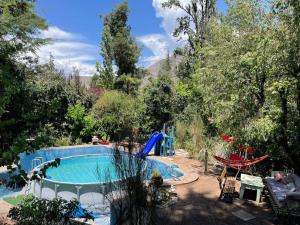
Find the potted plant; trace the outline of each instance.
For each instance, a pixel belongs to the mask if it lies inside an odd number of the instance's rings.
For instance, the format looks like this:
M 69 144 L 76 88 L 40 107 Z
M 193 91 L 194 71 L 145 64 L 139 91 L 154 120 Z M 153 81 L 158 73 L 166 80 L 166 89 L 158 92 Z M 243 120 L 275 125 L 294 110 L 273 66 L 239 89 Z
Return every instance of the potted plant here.
M 107 136 L 107 134 L 103 132 L 101 139 L 99 142 L 99 144 L 105 145 L 109 145 L 110 144 L 109 140 L 110 138 L 108 134 Z
M 157 170 L 153 170 L 151 178 L 151 182 L 152 182 L 154 186 L 158 187 L 162 185 L 163 183 L 163 178 L 161 176 L 160 172 Z

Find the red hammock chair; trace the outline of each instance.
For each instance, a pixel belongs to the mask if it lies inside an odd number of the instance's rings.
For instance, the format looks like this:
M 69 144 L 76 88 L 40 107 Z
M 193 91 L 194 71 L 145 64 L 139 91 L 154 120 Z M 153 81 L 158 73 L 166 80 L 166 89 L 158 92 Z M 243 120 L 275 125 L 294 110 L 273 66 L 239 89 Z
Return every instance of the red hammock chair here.
M 267 155 L 265 155 L 258 158 L 246 160 L 233 160 L 220 157 L 216 156 L 214 156 L 216 160 L 225 165 L 226 166 L 236 169 L 241 170 L 239 169 L 244 169 L 258 163 L 263 161 L 270 157 Z

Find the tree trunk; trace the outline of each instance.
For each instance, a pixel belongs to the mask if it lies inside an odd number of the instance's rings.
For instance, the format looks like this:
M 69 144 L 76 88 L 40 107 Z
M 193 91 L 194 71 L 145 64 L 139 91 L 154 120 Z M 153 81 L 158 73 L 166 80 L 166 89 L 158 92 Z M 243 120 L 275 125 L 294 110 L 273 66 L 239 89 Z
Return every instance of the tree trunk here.
M 204 173 L 207 174 L 208 170 L 208 153 L 206 148 L 205 153 L 205 168 Z
M 300 79 L 297 80 L 296 93 L 296 98 L 297 110 L 298 114 L 297 123 L 296 127 L 297 125 L 296 141 L 296 145 L 294 146 L 299 146 L 300 142 Z
M 286 157 L 290 162 L 293 166 L 296 166 L 296 163 L 292 155 L 291 148 L 289 147 L 288 140 L 288 132 L 287 134 L 288 128 L 288 99 L 287 101 L 288 94 L 288 90 L 286 89 L 279 91 L 280 98 L 281 104 L 281 108 L 282 112 L 280 121 L 281 125 L 280 132 L 280 137 L 279 144 L 282 148 L 286 155 Z

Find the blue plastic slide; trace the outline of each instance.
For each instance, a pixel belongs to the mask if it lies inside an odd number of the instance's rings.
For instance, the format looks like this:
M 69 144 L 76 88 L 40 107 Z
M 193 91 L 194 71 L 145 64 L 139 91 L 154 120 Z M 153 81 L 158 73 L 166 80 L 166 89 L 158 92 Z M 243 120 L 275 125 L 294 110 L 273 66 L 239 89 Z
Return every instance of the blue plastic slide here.
M 134 156 L 139 157 L 141 157 L 142 158 L 147 156 L 158 141 L 162 138 L 163 138 L 163 134 L 156 131 L 157 132 L 154 132 L 143 148 Z

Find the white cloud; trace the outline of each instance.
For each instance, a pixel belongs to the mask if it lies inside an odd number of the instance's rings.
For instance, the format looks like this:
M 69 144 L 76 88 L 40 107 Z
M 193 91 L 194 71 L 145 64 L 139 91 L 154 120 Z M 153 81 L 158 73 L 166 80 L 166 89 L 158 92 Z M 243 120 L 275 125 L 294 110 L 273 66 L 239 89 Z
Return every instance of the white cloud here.
M 152 4 L 156 12 L 156 16 L 159 18 L 162 18 L 162 21 L 161 26 L 165 31 L 168 36 L 173 40 L 176 41 L 176 40 L 172 35 L 172 34 L 175 29 L 177 25 L 177 18 L 182 16 L 184 15 L 184 11 L 175 7 L 169 8 L 163 8 L 162 5 L 163 2 L 166 2 L 166 0 L 153 0 Z M 180 0 L 181 3 L 185 4 L 189 2 L 189 0 Z
M 72 71 L 74 67 L 80 71 L 80 75 L 85 76 L 92 76 L 96 71 L 95 67 L 95 63 L 97 56 L 98 47 L 81 41 L 82 37 L 81 35 L 70 33 L 60 29 L 57 27 L 49 27 L 49 29 L 41 32 L 40 37 L 45 38 L 49 38 L 53 40 L 45 45 L 41 47 L 37 50 L 36 55 L 39 59 L 40 63 L 46 63 L 49 59 L 50 55 L 54 56 L 54 61 L 57 68 L 63 70 L 68 73 Z
M 156 17 L 163 19 L 160 25 L 163 29 L 165 33 L 159 34 L 151 34 L 139 37 L 138 36 L 138 40 L 154 54 L 150 56 L 142 58 L 142 63 L 147 67 L 166 57 L 168 49 L 171 53 L 175 48 L 183 45 L 186 41 L 177 41 L 179 40 L 172 35 L 174 31 L 177 26 L 177 18 L 183 16 L 185 12 L 180 9 L 174 7 L 170 9 L 171 8 L 163 8 L 161 4 L 167 0 L 152 0 L 152 5 L 156 12 Z M 190 0 L 179 0 L 184 4 L 188 3 Z
M 166 36 L 159 34 L 149 34 L 151 35 L 147 35 L 139 37 L 138 36 L 138 41 L 140 42 L 146 47 L 151 50 L 151 51 L 153 55 L 151 56 L 142 58 L 142 62 L 146 64 L 146 66 L 149 66 L 160 60 L 164 58 L 166 58 L 167 53 L 169 48 L 168 43 Z
M 73 34 L 62 30 L 57 27 L 53 26 L 51 27 L 49 27 L 48 30 L 42 30 L 40 34 L 40 37 L 43 38 L 49 38 L 57 40 L 62 39 L 71 39 L 76 38 L 76 35 Z

